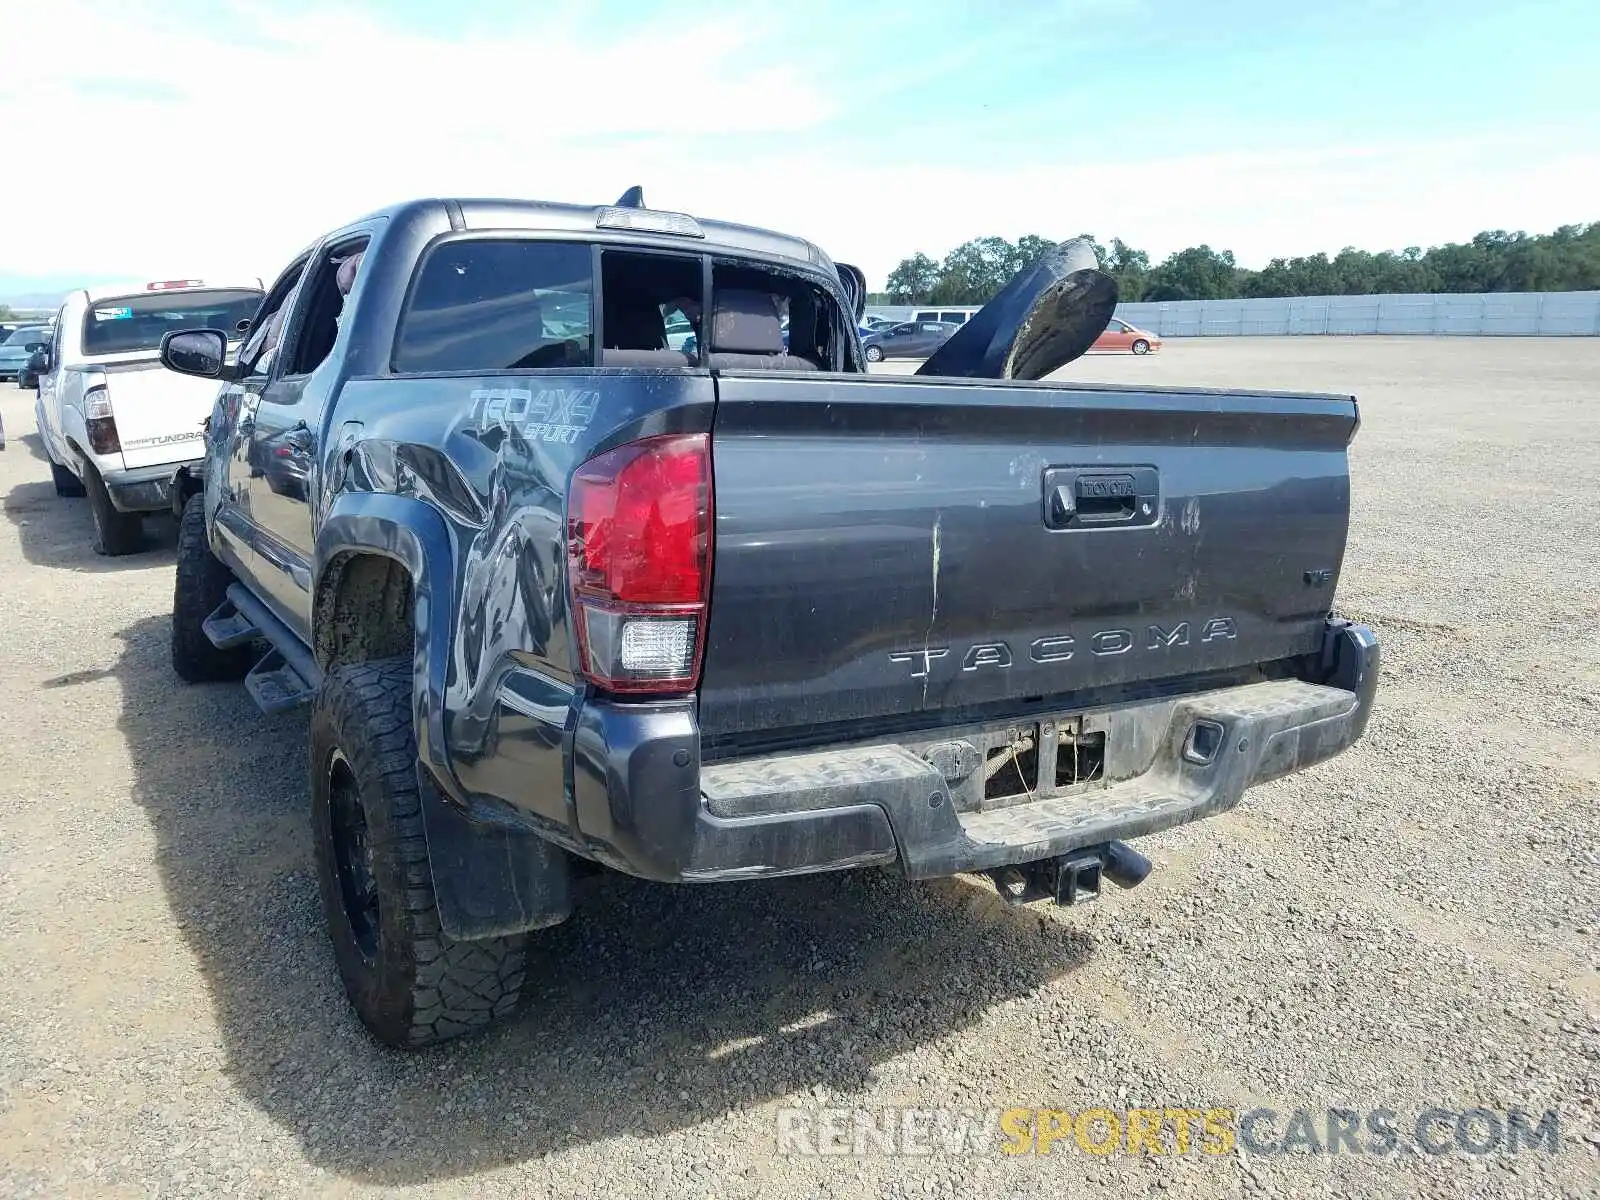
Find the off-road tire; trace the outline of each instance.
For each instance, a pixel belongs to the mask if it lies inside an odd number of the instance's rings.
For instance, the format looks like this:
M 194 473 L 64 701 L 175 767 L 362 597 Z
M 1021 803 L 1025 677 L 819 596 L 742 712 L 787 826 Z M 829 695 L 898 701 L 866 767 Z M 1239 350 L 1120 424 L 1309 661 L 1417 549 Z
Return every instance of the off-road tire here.
M 868 346 L 865 351 L 865 355 L 868 362 L 882 362 L 884 358 L 883 350 L 875 346 Z
M 1132 344 L 1132 352 L 1137 355 L 1147 354 L 1150 349 L 1150 345 L 1148 341 L 1144 339 L 1137 339 Z
M 412 710 L 412 659 L 403 656 L 332 668 L 315 695 L 310 722 L 312 831 L 319 885 L 336 962 L 348 997 L 363 1023 L 376 1039 L 390 1046 L 416 1049 L 480 1030 L 515 1009 L 525 981 L 525 934 L 462 942 L 453 941 L 441 930 L 423 823 Z M 377 912 L 375 921 L 350 897 L 354 886 L 340 864 L 352 839 L 335 840 L 336 809 L 343 822 L 352 798 L 358 801 L 364 835 L 360 840 Z M 356 930 L 364 929 L 370 947 L 364 950 Z
M 186 504 L 179 522 L 171 635 L 171 658 L 174 671 L 187 682 L 196 683 L 239 680 L 246 675 L 260 655 L 251 644 L 219 650 L 204 633 L 203 622 L 225 601 L 227 588 L 236 580 L 232 572 L 213 554 L 207 540 L 203 494 L 195 494 Z
M 81 497 L 85 495 L 85 488 L 82 482 L 67 468 L 51 461 L 50 465 L 52 480 L 56 494 L 61 497 Z
M 97 472 L 90 468 L 85 484 L 88 496 L 94 528 L 93 548 L 97 554 L 115 557 L 136 553 L 144 547 L 143 518 L 139 513 L 122 513 L 115 508 L 105 484 Z

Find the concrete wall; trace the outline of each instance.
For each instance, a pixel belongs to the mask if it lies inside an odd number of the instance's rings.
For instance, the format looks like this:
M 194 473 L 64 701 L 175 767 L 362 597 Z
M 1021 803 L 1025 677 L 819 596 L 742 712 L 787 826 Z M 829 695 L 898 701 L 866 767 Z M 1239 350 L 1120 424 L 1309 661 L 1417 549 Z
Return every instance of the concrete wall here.
M 1125 303 L 1118 306 L 1115 315 L 1164 337 L 1324 334 L 1388 334 L 1502 336 L 1600 336 L 1600 291 L 1552 293 L 1415 294 Z

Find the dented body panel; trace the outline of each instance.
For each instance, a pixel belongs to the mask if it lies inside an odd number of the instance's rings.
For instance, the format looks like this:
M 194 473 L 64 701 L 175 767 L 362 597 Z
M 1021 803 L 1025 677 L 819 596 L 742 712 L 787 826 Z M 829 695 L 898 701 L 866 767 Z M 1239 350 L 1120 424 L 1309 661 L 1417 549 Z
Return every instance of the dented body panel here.
M 205 496 L 212 547 L 323 672 L 356 654 L 397 651 L 362 641 L 392 603 L 408 605 L 420 765 L 439 788 L 424 804 L 443 921 L 457 937 L 547 924 L 520 872 L 563 870 L 551 847 L 650 879 L 701 881 L 894 864 L 918 877 L 1018 863 L 1224 811 L 1252 784 L 1330 757 L 1361 735 L 1377 681 L 1377 647 L 1369 632 L 1329 621 L 1345 548 L 1355 401 L 1339 396 L 1083 386 L 1008 380 L 866 377 L 858 340 L 836 370 L 810 373 L 606 367 L 409 375 L 390 369 L 403 300 L 426 247 L 436 239 L 501 228 L 684 249 L 671 239 L 594 231 L 593 208 L 429 202 L 389 209 L 328 236 L 370 238 L 328 359 L 303 378 L 224 381 L 206 432 Z M 566 502 L 575 469 L 598 452 L 656 433 L 709 433 L 714 467 L 713 575 L 702 682 L 689 696 L 632 702 L 599 693 L 580 673 L 567 584 Z M 799 239 L 707 222 L 705 251 L 781 263 L 825 281 L 848 313 L 856 280 Z M 405 584 L 351 591 L 362 558 L 396 564 Z M 1205 763 L 1182 758 L 1197 720 L 1221 729 Z M 1013 769 L 1020 786 L 997 792 L 983 772 Z M 258 443 L 293 435 L 294 453 L 262 456 Z

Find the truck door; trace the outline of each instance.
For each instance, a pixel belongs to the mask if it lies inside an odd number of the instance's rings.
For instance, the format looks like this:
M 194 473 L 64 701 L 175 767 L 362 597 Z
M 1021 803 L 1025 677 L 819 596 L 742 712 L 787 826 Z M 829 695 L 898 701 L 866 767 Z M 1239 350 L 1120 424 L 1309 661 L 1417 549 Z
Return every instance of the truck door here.
M 50 458 L 64 466 L 69 463 L 61 432 L 59 405 L 59 385 L 64 337 L 68 306 L 64 305 L 57 314 L 49 351 L 49 367 L 39 376 L 36 406 L 36 422 Z
M 277 358 L 255 404 L 249 426 L 241 430 L 241 448 L 248 468 L 241 479 L 250 522 L 265 552 L 276 557 L 279 569 L 273 578 L 263 580 L 263 590 L 276 602 L 282 616 L 301 637 L 308 636 L 314 547 L 311 507 L 325 408 L 332 390 L 335 352 L 344 300 L 336 282 L 338 264 L 366 247 L 367 235 L 328 244 L 312 258 L 291 300 Z
M 208 452 L 208 489 L 216 506 L 216 523 L 223 541 L 223 552 L 236 573 L 254 585 L 259 595 L 273 597 L 273 582 L 284 574 L 284 556 L 266 539 L 253 518 L 249 485 L 255 469 L 252 451 L 252 437 L 262 397 L 273 378 L 283 349 L 282 336 L 289 305 L 309 260 L 302 256 L 280 275 L 269 290 L 237 355 L 236 377 L 225 386 L 217 397 L 223 424 L 213 431 L 214 449 Z

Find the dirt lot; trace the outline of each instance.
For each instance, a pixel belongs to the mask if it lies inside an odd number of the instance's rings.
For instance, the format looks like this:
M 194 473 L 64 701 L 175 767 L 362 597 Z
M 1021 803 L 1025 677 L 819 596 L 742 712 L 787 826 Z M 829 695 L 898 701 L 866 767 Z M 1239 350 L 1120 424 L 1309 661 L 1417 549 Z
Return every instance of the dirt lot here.
M 1387 654 L 1378 707 L 1363 743 L 1333 763 L 1252 793 L 1235 813 L 1140 843 L 1158 864 L 1146 885 L 1084 909 L 1010 914 L 977 882 L 910 887 L 882 874 L 696 889 L 601 880 L 571 923 L 544 937 L 534 966 L 545 984 L 523 1015 L 483 1037 L 418 1057 L 383 1052 L 366 1039 L 339 993 L 308 865 L 303 715 L 263 722 L 237 687 L 180 688 L 166 663 L 174 529 L 155 524 L 149 553 L 118 561 L 92 555 L 86 502 L 55 498 L 32 429 L 32 394 L 0 387 L 8 447 L 0 456 L 0 696 L 0 1195 L 352 1194 L 393 1189 L 436 1195 L 1066 1196 L 1159 1188 L 1172 1195 L 1600 1195 L 1600 465 L 1600 342 L 1358 339 L 1177 342 L 1150 358 L 1089 358 L 1063 373 L 1084 380 L 1310 388 L 1357 393 L 1365 421 L 1353 452 L 1354 520 L 1340 607 L 1377 627 Z M 783 1106 L 1268 1107 L 1280 1114 L 1256 1138 L 1282 1137 L 1293 1109 L 1393 1110 L 1402 1138 L 1396 1153 L 1094 1155 L 1062 1140 L 1050 1155 L 777 1156 L 776 1109 Z M 1408 1149 L 1420 1113 L 1559 1109 L 1560 1150 L 1471 1155 L 1450 1142 L 1439 1156 Z

